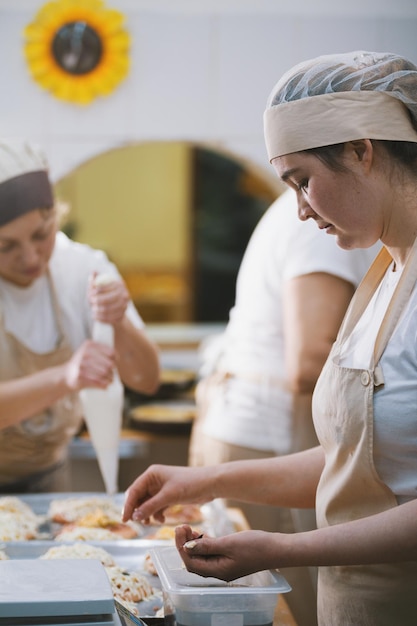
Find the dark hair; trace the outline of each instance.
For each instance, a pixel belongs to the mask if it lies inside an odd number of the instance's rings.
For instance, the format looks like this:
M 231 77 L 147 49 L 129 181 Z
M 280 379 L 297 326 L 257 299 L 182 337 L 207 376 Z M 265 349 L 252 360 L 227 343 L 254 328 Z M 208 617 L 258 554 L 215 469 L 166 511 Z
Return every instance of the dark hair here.
M 413 142 L 382 140 L 371 140 L 374 144 L 379 143 L 393 159 L 414 173 L 417 173 L 417 143 Z M 346 169 L 342 162 L 341 158 L 343 151 L 344 143 L 341 143 L 332 145 L 309 149 L 303 152 L 313 154 L 330 168 L 334 171 L 345 171 Z

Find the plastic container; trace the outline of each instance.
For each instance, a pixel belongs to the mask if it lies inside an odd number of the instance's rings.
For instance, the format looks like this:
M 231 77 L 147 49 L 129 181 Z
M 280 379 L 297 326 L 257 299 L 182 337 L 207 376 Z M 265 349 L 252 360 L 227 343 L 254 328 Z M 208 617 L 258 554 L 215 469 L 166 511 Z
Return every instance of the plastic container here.
M 275 610 L 279 595 L 290 591 L 291 587 L 282 575 L 277 571 L 269 570 L 256 573 L 228 583 L 215 578 L 204 578 L 187 571 L 175 547 L 160 547 L 151 550 L 151 556 L 157 570 L 162 585 L 166 624 L 177 626 L 272 626 Z

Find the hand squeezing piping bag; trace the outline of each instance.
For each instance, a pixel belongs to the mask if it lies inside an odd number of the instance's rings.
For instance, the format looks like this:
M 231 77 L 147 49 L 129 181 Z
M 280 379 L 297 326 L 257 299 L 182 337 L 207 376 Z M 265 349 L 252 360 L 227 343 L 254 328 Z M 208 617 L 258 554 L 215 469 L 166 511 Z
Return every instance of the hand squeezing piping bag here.
M 119 443 L 123 408 L 124 390 L 116 368 L 113 373 L 113 379 L 106 389 L 86 388 L 80 391 L 80 397 L 83 407 L 85 420 L 96 455 L 107 494 L 112 495 L 118 491 Z M 114 329 L 112 325 L 103 323 L 95 320 L 93 327 L 92 337 L 94 341 L 113 347 L 114 343 Z M 107 284 L 117 279 L 113 275 L 101 274 L 95 278 L 95 284 Z

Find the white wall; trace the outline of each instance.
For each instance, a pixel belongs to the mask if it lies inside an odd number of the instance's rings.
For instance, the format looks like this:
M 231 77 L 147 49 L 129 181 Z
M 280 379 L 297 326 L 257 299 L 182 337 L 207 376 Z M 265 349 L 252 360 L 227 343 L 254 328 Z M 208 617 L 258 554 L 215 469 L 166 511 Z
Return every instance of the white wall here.
M 220 146 L 269 168 L 263 143 L 262 116 L 267 96 L 279 76 L 295 63 L 315 55 L 359 49 L 399 52 L 417 63 L 417 3 L 413 0 L 236 0 L 107 0 L 106 6 L 123 10 L 132 40 L 130 74 L 111 96 L 97 100 L 87 107 L 61 102 L 41 89 L 29 76 L 22 51 L 22 31 L 46 0 L 0 0 L 0 136 L 23 135 L 44 145 L 50 159 L 52 176 L 55 180 L 83 161 L 102 151 L 131 141 L 180 139 L 201 141 Z

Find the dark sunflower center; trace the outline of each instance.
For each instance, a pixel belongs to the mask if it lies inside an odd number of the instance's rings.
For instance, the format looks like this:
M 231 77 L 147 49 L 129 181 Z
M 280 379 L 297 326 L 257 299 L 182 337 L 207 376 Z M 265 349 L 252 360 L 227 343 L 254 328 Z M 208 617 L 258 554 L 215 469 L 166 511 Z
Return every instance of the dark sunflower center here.
M 77 21 L 64 24 L 56 33 L 52 42 L 52 53 L 54 58 L 60 67 L 67 72 L 74 75 L 79 75 L 86 74 L 94 70 L 99 63 L 103 52 L 103 47 L 101 39 L 97 32 L 84 21 Z

